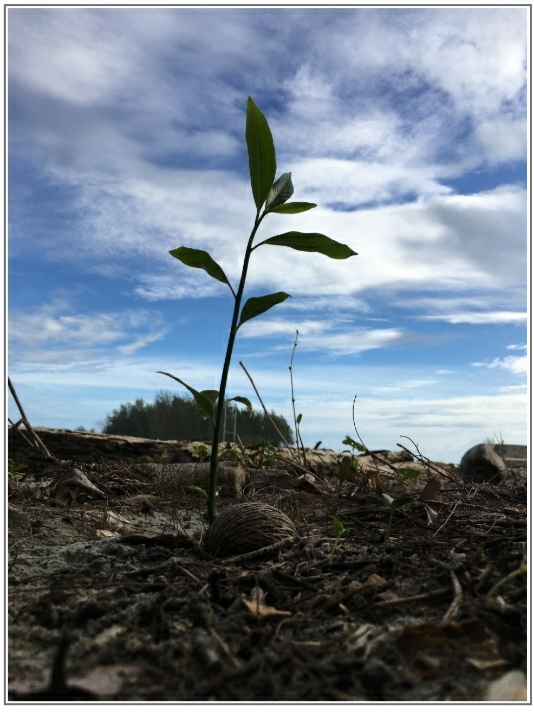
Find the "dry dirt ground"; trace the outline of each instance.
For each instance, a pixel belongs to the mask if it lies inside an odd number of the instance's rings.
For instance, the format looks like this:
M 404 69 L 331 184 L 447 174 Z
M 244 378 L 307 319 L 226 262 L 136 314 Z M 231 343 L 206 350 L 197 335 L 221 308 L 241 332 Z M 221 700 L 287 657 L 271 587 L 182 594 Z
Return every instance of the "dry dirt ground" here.
M 295 523 L 299 535 L 269 549 L 225 559 L 212 558 L 203 550 L 202 539 L 206 526 L 204 501 L 200 493 L 164 486 L 153 467 L 135 460 L 102 460 L 77 466 L 106 497 L 75 488 L 66 493 L 53 488 L 54 466 L 13 459 L 9 487 L 8 695 L 10 700 L 219 701 L 477 701 L 493 694 L 526 700 L 523 674 L 527 672 L 527 583 L 523 565 L 526 543 L 527 471 L 513 471 L 504 485 L 463 485 L 455 468 L 437 469 L 415 462 L 422 476 L 404 482 L 397 495 L 413 494 L 413 501 L 396 510 L 386 552 L 382 555 L 389 510 L 381 492 L 394 492 L 393 453 L 381 453 L 382 461 L 362 460 L 359 470 L 339 482 L 339 457 L 310 460 L 307 468 L 316 478 L 298 478 L 304 471 L 285 462 L 260 468 L 247 467 L 248 482 L 241 496 L 219 497 L 219 511 L 238 501 L 260 501 L 280 507 Z M 350 530 L 337 543 L 332 514 Z M 418 498 L 432 477 L 442 486 L 434 486 L 426 504 Z M 502 678 L 516 681 L 500 692 L 489 686 Z

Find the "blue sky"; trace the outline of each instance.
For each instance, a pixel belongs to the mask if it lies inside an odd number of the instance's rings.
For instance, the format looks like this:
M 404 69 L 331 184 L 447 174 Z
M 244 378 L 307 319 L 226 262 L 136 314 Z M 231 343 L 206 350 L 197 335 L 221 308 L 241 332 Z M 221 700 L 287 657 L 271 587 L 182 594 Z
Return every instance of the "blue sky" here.
M 167 253 L 180 245 L 208 250 L 235 285 L 255 214 L 244 134 L 246 100 L 250 94 L 269 120 L 277 152 L 278 174 L 291 170 L 296 200 L 315 202 L 319 207 L 302 215 L 270 215 L 261 226 L 260 240 L 290 230 L 320 232 L 351 246 L 359 255 L 344 262 L 267 245 L 254 252 L 245 297 L 286 290 L 293 297 L 239 330 L 229 384 L 229 395 L 244 395 L 260 406 L 238 361 L 243 360 L 268 407 L 292 420 L 288 364 L 297 328 L 300 336 L 294 363 L 295 392 L 304 441 L 337 449 L 352 430 L 352 399 L 357 394 L 356 426 L 368 448 L 395 448 L 402 435 L 411 437 L 426 456 L 456 463 L 467 448 L 495 434 L 510 443 L 527 443 L 527 73 L 527 7 L 429 8 L 16 8 L 8 9 L 9 249 L 9 373 L 34 426 L 101 428 L 106 415 L 122 403 L 141 398 L 151 402 L 158 391 L 179 385 L 156 372 L 168 370 L 199 389 L 218 387 L 233 301 L 229 289 L 199 270 L 188 269 Z

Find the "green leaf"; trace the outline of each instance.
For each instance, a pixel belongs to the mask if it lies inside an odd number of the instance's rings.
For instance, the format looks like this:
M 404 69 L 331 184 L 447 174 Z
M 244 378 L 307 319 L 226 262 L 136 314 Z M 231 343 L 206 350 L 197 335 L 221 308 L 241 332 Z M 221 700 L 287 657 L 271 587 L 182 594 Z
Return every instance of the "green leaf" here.
M 291 178 L 291 173 L 289 172 L 281 175 L 272 186 L 268 195 L 266 203 L 266 210 L 270 211 L 274 207 L 279 206 L 287 201 L 292 196 L 294 189 Z
M 416 470 L 411 468 L 399 468 L 397 471 L 398 474 L 402 476 L 403 479 L 416 479 L 421 476 L 421 471 Z
M 334 259 L 346 259 L 357 254 L 351 248 L 344 244 L 336 241 L 320 233 L 303 233 L 293 231 L 274 236 L 259 244 L 265 244 L 283 246 L 289 247 L 296 250 L 308 252 L 317 252 Z
M 192 455 L 200 454 L 198 453 L 202 452 L 206 452 L 209 450 L 208 449 L 205 445 L 201 444 L 197 446 L 193 449 Z
M 279 292 L 257 298 L 253 297 L 248 299 L 242 309 L 239 323 L 237 329 L 245 322 L 261 314 L 290 297 L 290 295 L 284 292 Z
M 237 397 L 233 397 L 226 400 L 225 403 L 226 404 L 232 401 L 236 401 L 246 405 L 249 416 L 253 415 L 253 409 L 251 401 L 247 398 L 246 397 L 236 396 Z
M 394 499 L 389 495 L 385 493 L 382 493 L 382 497 L 385 499 L 388 504 L 389 505 L 391 505 L 393 503 Z
M 413 501 L 413 497 L 409 496 L 403 496 L 401 497 L 396 499 L 392 501 L 390 505 L 391 509 L 396 509 L 401 507 Z
M 197 486 L 194 485 L 190 485 L 186 487 L 186 489 L 192 492 L 197 492 L 203 496 L 206 500 L 208 500 L 208 496 L 205 490 Z
M 302 419 L 302 414 L 299 414 L 296 419 L 296 423 L 299 424 L 300 424 L 300 423 Z
M 175 380 L 185 387 L 193 396 L 198 410 L 203 419 L 210 418 L 213 420 L 214 414 L 214 405 L 211 399 L 204 393 L 194 389 L 177 377 L 169 373 L 161 371 L 156 372 L 160 373 L 169 377 Z
M 276 170 L 276 155 L 272 135 L 266 118 L 250 96 L 247 103 L 246 137 L 249 159 L 249 164 L 252 192 L 257 209 L 259 210 L 268 197 L 275 178 Z
M 244 460 L 243 459 L 243 455 L 240 451 L 235 448 L 229 448 L 225 449 L 220 453 L 219 458 L 220 459 L 224 456 L 229 455 L 233 455 L 240 461 Z
M 281 204 L 273 208 L 269 208 L 269 212 L 284 214 L 294 214 L 304 212 L 317 207 L 317 204 L 305 202 L 291 202 L 289 203 Z
M 342 442 L 342 444 L 349 445 L 354 448 L 361 452 L 366 452 L 366 448 L 364 446 L 347 435 L 345 439 Z
M 182 246 L 170 251 L 171 255 L 176 258 L 186 265 L 191 267 L 204 269 L 210 276 L 228 285 L 233 293 L 233 290 L 223 270 L 212 258 L 207 251 Z
M 215 390 L 203 390 L 199 393 L 206 396 L 211 400 L 213 404 L 215 404 L 219 396 L 219 391 Z
M 332 520 L 334 524 L 335 529 L 338 536 L 342 536 L 344 534 L 349 532 L 350 530 L 345 528 L 344 524 L 336 517 L 333 515 L 329 515 Z

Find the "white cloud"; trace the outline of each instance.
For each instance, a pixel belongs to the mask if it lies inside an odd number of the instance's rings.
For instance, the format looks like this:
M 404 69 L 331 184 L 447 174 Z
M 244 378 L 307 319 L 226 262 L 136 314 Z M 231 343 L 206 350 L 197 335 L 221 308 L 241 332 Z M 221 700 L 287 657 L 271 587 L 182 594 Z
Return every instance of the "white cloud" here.
M 527 350 L 527 344 L 512 344 L 512 345 L 505 346 L 507 350 Z
M 268 219 L 270 233 L 289 229 L 320 230 L 350 244 L 361 256 L 342 264 L 262 247 L 261 269 L 251 269 L 250 286 L 273 285 L 301 295 L 349 297 L 375 288 L 498 289 L 524 279 L 526 191 L 510 186 L 469 196 L 454 195 L 442 182 L 484 165 L 494 142 L 495 162 L 521 156 L 526 14 L 518 8 L 428 9 L 335 9 L 316 11 L 270 9 L 258 24 L 255 9 L 10 9 L 10 14 L 10 58 L 14 96 L 25 96 L 24 117 L 15 135 L 16 152 L 37 161 L 59 191 L 69 193 L 70 209 L 78 215 L 75 227 L 43 232 L 40 219 L 25 232 L 34 249 L 36 231 L 43 250 L 62 259 L 86 259 L 89 269 L 113 258 L 151 260 L 159 266 L 151 273 L 145 267 L 133 292 L 149 300 L 190 297 L 199 281 L 199 296 L 220 293 L 219 286 L 184 277 L 185 269 L 168 263 L 167 250 L 182 244 L 207 248 L 234 281 L 239 278 L 240 258 L 254 218 L 242 131 L 247 72 L 259 69 L 258 102 L 267 106 L 275 87 L 285 87 L 280 102 L 268 114 L 277 147 L 280 170 L 293 170 L 297 199 L 317 201 L 322 208 L 300 216 Z M 328 204 L 355 206 L 411 201 L 351 212 L 328 210 Z M 297 22 L 300 34 L 284 33 Z M 20 237 L 13 249 L 23 249 L 25 237 Z M 261 56 L 251 49 L 264 46 Z
M 480 144 L 489 161 L 494 164 L 504 163 L 515 160 L 521 160 L 526 154 L 527 130 L 526 121 L 498 119 L 491 121 L 483 121 L 476 128 L 474 134 L 476 139 Z
M 412 334 L 408 334 L 401 329 L 390 328 L 386 329 L 372 329 L 368 330 L 351 328 L 341 319 L 334 319 L 329 321 L 313 320 L 286 320 L 280 319 L 262 320 L 253 323 L 247 322 L 239 331 L 240 338 L 263 338 L 281 335 L 288 335 L 295 336 L 298 329 L 298 341 L 299 351 L 330 353 L 340 355 L 358 354 L 364 351 L 388 347 L 396 343 L 406 342 L 418 337 Z M 274 346 L 273 351 L 287 350 L 287 343 L 282 346 Z
M 509 323 L 516 324 L 521 324 L 526 323 L 527 317 L 527 313 L 517 312 L 497 311 L 499 312 L 469 312 L 453 314 L 445 314 L 433 316 L 424 316 L 418 317 L 422 320 L 438 320 L 445 321 L 452 324 L 468 323 L 473 324 L 505 324 Z
M 414 337 L 399 329 L 391 328 L 389 329 L 359 330 L 348 331 L 344 333 L 329 333 L 320 336 L 308 335 L 299 340 L 299 350 L 304 351 L 310 351 L 331 352 L 335 354 L 357 354 L 369 350 L 383 348 L 409 340 Z
M 14 309 L 10 317 L 9 340 L 14 362 L 45 363 L 87 361 L 109 348 L 116 349 L 119 353 L 130 354 L 147 345 L 164 337 L 169 328 L 164 326 L 160 313 L 142 309 L 132 309 L 121 312 L 114 312 L 91 314 L 75 314 L 73 308 L 65 302 L 57 301 L 26 312 Z M 139 330 L 144 333 L 140 336 L 134 334 Z
M 479 362 L 471 364 L 476 367 L 499 368 L 507 370 L 514 374 L 519 375 L 527 374 L 528 370 L 528 360 L 526 355 L 521 357 L 514 357 L 510 356 L 503 358 L 496 358 L 489 363 Z
M 59 100 L 84 106 L 90 106 L 109 99 L 127 83 L 132 69 L 132 60 L 140 61 L 133 51 L 133 45 L 126 40 L 115 23 L 106 24 L 103 17 L 90 11 L 62 12 L 12 10 L 9 13 L 9 30 L 12 38 L 9 62 L 11 74 L 36 92 L 51 96 Z
M 433 379 L 421 379 L 417 380 L 413 380 L 401 381 L 394 385 L 388 386 L 379 386 L 374 389 L 374 392 L 378 394 L 383 393 L 389 393 L 405 391 L 408 392 L 434 384 L 436 381 Z
M 240 338 L 252 338 L 291 334 L 295 335 L 297 329 L 300 336 L 320 333 L 331 328 L 331 324 L 321 321 L 317 321 L 306 319 L 303 321 L 296 320 L 292 321 L 279 319 L 265 319 L 255 322 L 248 321 L 240 328 L 239 332 Z

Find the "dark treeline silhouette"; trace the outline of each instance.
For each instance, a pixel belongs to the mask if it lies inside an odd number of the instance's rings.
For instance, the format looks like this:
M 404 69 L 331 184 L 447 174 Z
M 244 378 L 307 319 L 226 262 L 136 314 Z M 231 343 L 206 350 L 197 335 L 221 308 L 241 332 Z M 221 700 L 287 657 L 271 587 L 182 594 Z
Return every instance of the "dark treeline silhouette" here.
M 186 440 L 211 441 L 213 434 L 213 423 L 208 419 L 202 419 L 192 398 L 176 396 L 166 391 L 161 391 L 156 396 L 154 403 L 150 404 L 138 399 L 133 403 L 122 404 L 106 417 L 102 433 L 166 440 Z M 243 444 L 250 445 L 266 441 L 283 445 L 280 436 L 264 413 L 256 411 L 250 417 L 246 409 L 241 410 L 231 404 L 227 405 L 226 432 L 221 434 L 221 440 L 233 440 L 234 417 L 237 413 L 236 431 Z M 289 445 L 293 443 L 293 433 L 285 418 L 271 411 L 271 417 Z

